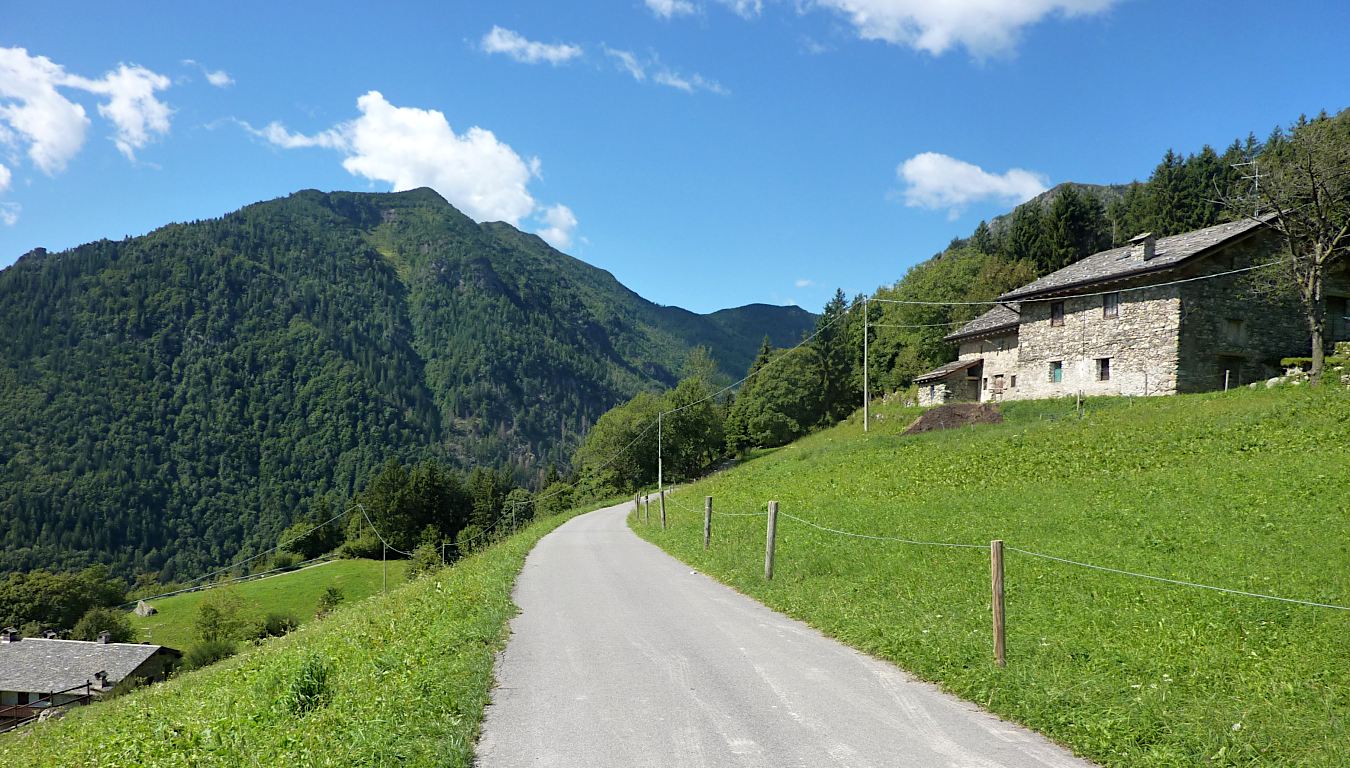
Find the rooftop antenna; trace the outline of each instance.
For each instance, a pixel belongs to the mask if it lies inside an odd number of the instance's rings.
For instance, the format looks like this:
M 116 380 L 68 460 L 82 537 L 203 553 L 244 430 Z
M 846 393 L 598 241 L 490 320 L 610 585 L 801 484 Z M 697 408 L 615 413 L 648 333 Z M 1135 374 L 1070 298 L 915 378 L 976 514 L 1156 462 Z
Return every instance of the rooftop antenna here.
M 1240 178 L 1251 181 L 1251 194 L 1254 207 L 1253 218 L 1259 218 L 1260 214 L 1260 200 L 1259 198 L 1261 173 L 1257 162 L 1255 158 L 1248 161 L 1239 163 L 1235 163 L 1230 166 L 1235 169 L 1242 170 L 1250 168 L 1250 173 L 1244 173 Z

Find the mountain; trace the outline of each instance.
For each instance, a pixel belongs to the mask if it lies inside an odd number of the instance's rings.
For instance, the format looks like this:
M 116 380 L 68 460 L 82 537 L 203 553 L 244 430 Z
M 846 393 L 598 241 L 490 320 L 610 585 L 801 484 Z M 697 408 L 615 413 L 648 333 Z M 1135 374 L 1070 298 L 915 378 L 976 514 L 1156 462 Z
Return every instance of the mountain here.
M 1110 184 L 1106 185 L 1074 182 L 1062 182 L 1016 206 L 1036 206 L 1043 212 L 1050 211 L 1055 200 L 1069 188 L 1099 201 L 1104 209 L 1122 200 L 1129 188 L 1129 184 Z M 1014 210 L 994 217 L 988 221 L 988 225 L 991 231 L 997 234 L 1002 232 L 1006 226 L 1010 225 Z
M 271 541 L 319 493 L 351 494 L 386 459 L 438 458 L 462 465 L 511 464 L 522 478 L 564 459 L 599 415 L 639 391 L 672 385 L 692 348 L 705 345 L 726 377 L 742 377 L 766 333 L 776 345 L 795 343 L 813 326 L 815 316 L 798 308 L 755 305 L 703 315 L 647 302 L 605 272 L 555 250 L 539 238 L 502 223 L 475 224 L 428 188 L 393 194 L 301 192 L 211 220 L 169 225 L 142 237 L 92 243 L 59 253 L 34 250 L 0 273 L 0 542 L 0 570 L 106 562 L 123 572 L 158 571 L 163 579 L 186 576 Z

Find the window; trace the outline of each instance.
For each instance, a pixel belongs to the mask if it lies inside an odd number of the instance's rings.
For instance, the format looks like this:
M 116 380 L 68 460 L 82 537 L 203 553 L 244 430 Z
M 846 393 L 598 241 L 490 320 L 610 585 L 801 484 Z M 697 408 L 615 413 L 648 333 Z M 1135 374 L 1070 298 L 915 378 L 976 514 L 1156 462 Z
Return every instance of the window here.
M 1060 301 L 1058 302 L 1053 302 L 1050 309 L 1052 326 L 1062 326 L 1064 323 L 1064 302 Z
M 1063 380 L 1063 365 L 1062 361 L 1053 361 L 1049 363 L 1049 381 L 1053 383 L 1061 383 Z
M 1100 358 L 1096 360 L 1097 378 L 1098 381 L 1109 381 L 1111 377 L 1111 358 Z
M 982 379 L 981 384 L 981 390 L 988 390 L 989 381 L 987 377 Z
M 1009 383 L 1010 388 L 1015 388 L 1017 385 L 1017 375 L 1011 375 L 1010 378 L 1010 385 Z
M 1235 345 L 1246 344 L 1246 333 L 1245 322 L 1241 319 L 1226 319 L 1224 326 L 1224 338 L 1227 343 Z
M 1103 318 L 1117 318 L 1119 315 L 1119 293 L 1103 294 Z

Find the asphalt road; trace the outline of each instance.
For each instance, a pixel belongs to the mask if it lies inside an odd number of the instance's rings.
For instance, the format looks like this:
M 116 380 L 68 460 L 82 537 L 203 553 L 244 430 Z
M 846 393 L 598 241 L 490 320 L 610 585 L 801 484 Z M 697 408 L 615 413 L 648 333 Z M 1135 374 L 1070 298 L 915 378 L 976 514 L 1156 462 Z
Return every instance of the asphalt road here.
M 897 668 L 859 653 L 698 573 L 635 536 L 624 523 L 630 503 L 577 517 L 541 540 L 528 558 L 515 591 L 521 614 L 511 623 L 512 636 L 497 665 L 498 687 L 493 691 L 477 753 L 477 765 L 492 768 L 539 766 L 605 768 L 763 766 L 964 768 L 1090 766 L 1044 738 L 913 679 Z

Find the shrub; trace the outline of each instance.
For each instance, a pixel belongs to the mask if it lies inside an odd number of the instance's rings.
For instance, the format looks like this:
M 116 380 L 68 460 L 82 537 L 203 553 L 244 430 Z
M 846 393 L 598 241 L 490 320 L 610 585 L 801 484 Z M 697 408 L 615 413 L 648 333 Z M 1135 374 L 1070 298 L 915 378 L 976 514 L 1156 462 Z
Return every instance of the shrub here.
M 326 705 L 331 696 L 331 668 L 326 659 L 316 653 L 308 653 L 300 661 L 280 699 L 283 709 L 294 715 L 302 715 Z
M 317 607 L 316 614 L 316 618 L 322 619 L 334 610 L 337 606 L 341 604 L 345 598 L 343 592 L 338 588 L 334 586 L 329 586 L 320 596 Z
M 183 664 L 186 669 L 196 669 L 207 666 L 234 655 L 237 649 L 233 641 L 225 639 L 214 639 L 212 640 L 204 640 L 189 648 L 185 653 L 183 659 Z
M 302 561 L 300 555 L 289 551 L 279 551 L 272 557 L 272 566 L 274 569 L 287 570 L 294 570 L 298 565 Z
M 71 632 L 71 638 L 76 640 L 95 641 L 104 630 L 109 633 L 111 642 L 125 643 L 134 642 L 136 638 L 136 633 L 125 612 L 114 608 L 95 607 L 89 609 L 76 624 Z
M 256 639 L 261 640 L 270 637 L 278 637 L 283 636 L 299 627 L 299 622 L 295 617 L 288 614 L 277 612 L 268 612 L 258 625 L 255 634 Z
M 244 615 L 243 604 L 237 593 L 230 589 L 218 587 L 207 592 L 199 605 L 195 625 L 199 638 L 203 641 L 232 640 L 246 639 L 252 624 Z

